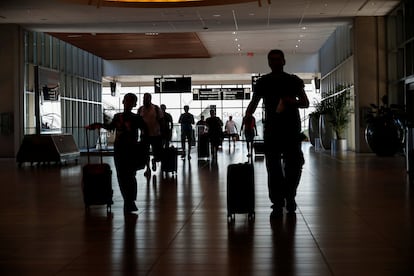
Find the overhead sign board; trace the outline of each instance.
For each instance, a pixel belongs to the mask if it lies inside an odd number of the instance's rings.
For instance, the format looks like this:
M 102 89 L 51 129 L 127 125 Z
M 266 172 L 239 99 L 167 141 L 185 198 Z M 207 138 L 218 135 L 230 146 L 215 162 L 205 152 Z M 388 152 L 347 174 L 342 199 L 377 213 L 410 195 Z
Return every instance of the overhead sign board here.
M 170 77 L 162 77 L 158 78 L 154 78 L 154 92 L 157 93 L 183 93 L 187 92 L 190 93 L 191 91 L 191 77 L 176 77 L 178 78 Z
M 193 100 L 246 100 L 250 99 L 250 89 L 248 88 L 207 88 L 203 89 L 194 89 L 193 92 Z

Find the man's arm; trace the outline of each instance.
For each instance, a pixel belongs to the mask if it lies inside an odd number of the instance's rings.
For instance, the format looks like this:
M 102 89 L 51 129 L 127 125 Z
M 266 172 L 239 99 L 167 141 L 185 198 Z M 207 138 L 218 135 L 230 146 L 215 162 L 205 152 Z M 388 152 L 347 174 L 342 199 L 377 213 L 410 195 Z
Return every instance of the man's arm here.
M 309 104 L 309 100 L 304 90 L 305 89 L 301 89 L 301 90 L 298 96 L 297 101 L 298 108 L 308 108 L 310 103 Z
M 256 95 L 256 93 L 253 93 L 252 99 L 249 104 L 246 110 L 246 114 L 244 115 L 253 115 L 261 98 Z

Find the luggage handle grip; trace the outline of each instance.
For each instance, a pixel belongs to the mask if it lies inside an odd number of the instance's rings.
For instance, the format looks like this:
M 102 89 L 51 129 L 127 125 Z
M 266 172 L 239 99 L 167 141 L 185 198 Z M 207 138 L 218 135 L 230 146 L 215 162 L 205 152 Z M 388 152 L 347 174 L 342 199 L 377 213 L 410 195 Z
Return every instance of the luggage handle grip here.
M 101 165 L 103 162 L 103 158 L 102 145 L 100 131 L 100 127 L 98 127 L 94 124 L 90 125 L 85 127 L 87 150 L 87 156 L 88 164 L 90 164 L 90 152 L 89 145 L 90 147 L 89 139 L 89 135 L 88 130 L 99 130 L 98 137 L 99 148 L 100 156 Z M 96 126 L 93 126 L 94 125 Z

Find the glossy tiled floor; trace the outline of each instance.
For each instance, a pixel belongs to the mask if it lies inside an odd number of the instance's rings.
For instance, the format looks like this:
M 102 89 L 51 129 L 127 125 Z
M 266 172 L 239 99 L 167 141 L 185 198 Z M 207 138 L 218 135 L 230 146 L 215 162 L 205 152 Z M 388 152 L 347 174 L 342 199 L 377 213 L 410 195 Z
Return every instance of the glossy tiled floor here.
M 163 177 L 158 170 L 148 182 L 141 171 L 136 175 L 139 183 L 138 213 L 124 216 L 121 199 L 115 176 L 113 174 L 114 202 L 111 215 L 107 215 L 105 207 L 97 206 L 85 214 L 81 191 L 81 166 L 87 161 L 83 156 L 80 165 L 18 168 L 13 160 L 0 160 L 0 174 L 2 190 L 0 196 L 0 275 L 215 275 L 414 275 L 414 216 L 413 189 L 407 182 L 403 157 L 379 158 L 372 154 L 355 154 L 350 152 L 343 156 L 332 157 L 328 152 L 315 152 L 307 143 L 303 144 L 306 162 L 297 198 L 298 206 L 297 214 L 273 222 L 269 221 L 270 205 L 267 195 L 266 176 L 263 159 L 255 159 L 256 195 L 256 220 L 250 224 L 244 215 L 237 215 L 234 224 L 227 224 L 226 207 L 226 168 L 228 164 L 246 160 L 244 144 L 240 142 L 229 150 L 227 143 L 218 156 L 218 163 L 198 162 L 195 150 L 191 162 L 179 160 L 177 178 Z M 112 157 L 105 157 L 106 162 L 112 163 Z

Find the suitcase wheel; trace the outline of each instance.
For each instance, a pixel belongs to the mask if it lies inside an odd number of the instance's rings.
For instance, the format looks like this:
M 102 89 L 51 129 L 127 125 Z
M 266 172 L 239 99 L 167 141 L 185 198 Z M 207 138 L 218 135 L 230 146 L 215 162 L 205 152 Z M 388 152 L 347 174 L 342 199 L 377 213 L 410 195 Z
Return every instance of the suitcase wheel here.
M 234 214 L 229 213 L 227 216 L 228 223 L 234 223 L 235 221 L 235 214 L 233 213 Z M 254 222 L 255 220 L 255 212 L 251 212 L 253 213 L 248 213 L 248 216 L 247 217 L 249 222 Z

